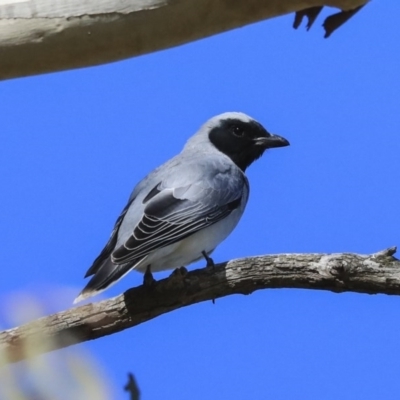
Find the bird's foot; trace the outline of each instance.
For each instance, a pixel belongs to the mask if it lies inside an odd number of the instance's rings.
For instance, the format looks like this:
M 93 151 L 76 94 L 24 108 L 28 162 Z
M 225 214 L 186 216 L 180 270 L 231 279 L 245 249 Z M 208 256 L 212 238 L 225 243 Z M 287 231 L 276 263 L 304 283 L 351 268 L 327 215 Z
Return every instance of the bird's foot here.
M 145 272 L 143 280 L 143 284 L 144 286 L 149 288 L 153 286 L 156 282 L 151 272 L 151 270 L 150 265 L 148 265 Z
M 178 267 L 171 273 L 170 277 L 179 277 L 184 278 L 187 274 L 188 272 L 186 268 L 184 267 Z
M 174 287 L 175 289 L 179 287 L 181 288 L 186 287 L 187 283 L 187 276 L 188 272 L 186 268 L 184 267 L 179 267 L 175 269 L 174 269 L 172 273 L 170 274 L 168 278 L 167 285 L 170 287 Z
M 215 266 L 215 264 L 212 258 L 208 256 L 208 254 L 204 251 L 202 251 L 202 254 L 206 260 L 207 264 L 206 263 L 206 268 L 211 269 L 213 269 Z
M 206 270 L 210 272 L 215 268 L 215 264 L 212 258 L 208 256 L 208 254 L 204 251 L 202 251 L 202 255 L 203 255 L 207 262 L 206 266 Z M 212 303 L 215 304 L 215 298 L 212 298 Z

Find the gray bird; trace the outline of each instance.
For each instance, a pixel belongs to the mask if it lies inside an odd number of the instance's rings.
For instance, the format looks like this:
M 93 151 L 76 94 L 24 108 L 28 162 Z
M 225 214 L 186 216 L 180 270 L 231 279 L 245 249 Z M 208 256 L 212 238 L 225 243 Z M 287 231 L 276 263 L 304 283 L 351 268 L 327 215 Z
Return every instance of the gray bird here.
M 117 220 L 108 242 L 103 250 L 86 273 L 85 277 L 93 276 L 74 302 L 75 303 L 104 291 L 132 270 L 145 273 L 144 283 L 152 282 L 152 272 L 184 267 L 204 257 L 208 266 L 214 266 L 210 255 L 214 250 L 233 230 L 243 214 L 249 196 L 249 183 L 245 173 L 246 169 L 269 148 L 288 146 L 290 142 L 277 135 L 271 135 L 260 123 L 243 113 L 229 112 L 214 117 L 205 123 L 194 136 L 189 139 L 181 153 L 154 170 L 135 186 L 126 206 Z

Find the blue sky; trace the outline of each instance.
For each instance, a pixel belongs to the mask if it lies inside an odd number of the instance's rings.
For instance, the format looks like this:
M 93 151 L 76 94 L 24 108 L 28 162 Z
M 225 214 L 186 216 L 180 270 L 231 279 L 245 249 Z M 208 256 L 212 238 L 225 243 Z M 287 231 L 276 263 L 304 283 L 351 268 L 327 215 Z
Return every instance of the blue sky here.
M 289 139 L 292 146 L 268 152 L 247 171 L 252 189 L 245 215 L 233 234 L 213 253 L 215 262 L 252 255 L 297 252 L 346 252 L 371 253 L 400 243 L 399 222 L 400 136 L 400 63 L 398 19 L 400 4 L 394 1 L 373 1 L 327 40 L 323 39 L 322 18 L 335 11 L 326 8 L 309 33 L 292 30 L 293 15 L 277 18 L 168 50 L 104 66 L 0 82 L 1 145 L 0 149 L 2 276 L 0 281 L 1 323 L 8 327 L 11 304 L 22 293 L 30 293 L 46 306 L 47 313 L 67 308 L 85 283 L 82 277 L 102 248 L 134 185 L 152 169 L 177 153 L 186 141 L 208 117 L 227 111 L 244 111 L 260 121 L 267 129 Z M 113 388 L 113 399 L 128 399 L 122 390 L 128 371 L 134 372 L 145 399 L 202 400 L 206 398 L 247 399 L 397 399 L 400 367 L 400 298 L 299 290 L 263 290 L 248 296 L 233 296 L 184 308 L 123 332 L 80 346 L 94 355 Z M 112 297 L 142 282 L 141 274 L 132 273 L 97 299 Z

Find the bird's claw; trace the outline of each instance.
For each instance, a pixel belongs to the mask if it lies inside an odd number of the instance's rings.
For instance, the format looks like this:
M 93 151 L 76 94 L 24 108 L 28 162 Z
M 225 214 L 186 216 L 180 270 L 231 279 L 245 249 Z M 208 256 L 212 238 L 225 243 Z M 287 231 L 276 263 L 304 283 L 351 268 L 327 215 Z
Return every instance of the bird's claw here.
M 151 272 L 150 266 L 151 265 L 147 266 L 146 271 L 144 275 L 143 281 L 143 285 L 146 287 L 152 287 L 155 283 L 156 281 L 153 276 Z
M 215 266 L 215 264 L 212 258 L 208 256 L 208 254 L 204 251 L 202 251 L 202 254 L 206 260 L 207 264 L 206 263 L 206 268 L 211 269 L 213 269 Z
M 186 268 L 184 267 L 179 267 L 175 269 L 174 269 L 172 273 L 170 274 L 169 278 L 176 278 L 174 277 L 184 278 L 187 274 L 188 272 Z

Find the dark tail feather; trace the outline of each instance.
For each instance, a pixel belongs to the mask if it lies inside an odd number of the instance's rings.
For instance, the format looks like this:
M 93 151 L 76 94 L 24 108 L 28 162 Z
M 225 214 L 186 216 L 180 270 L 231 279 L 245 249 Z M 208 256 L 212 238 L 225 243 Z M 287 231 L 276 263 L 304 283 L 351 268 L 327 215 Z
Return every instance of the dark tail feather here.
M 119 280 L 133 268 L 140 260 L 136 260 L 133 262 L 118 265 L 112 263 L 110 256 L 101 266 L 87 284 L 76 299 L 74 300 L 74 304 L 79 302 L 87 298 L 97 294 L 103 291 L 114 284 Z

